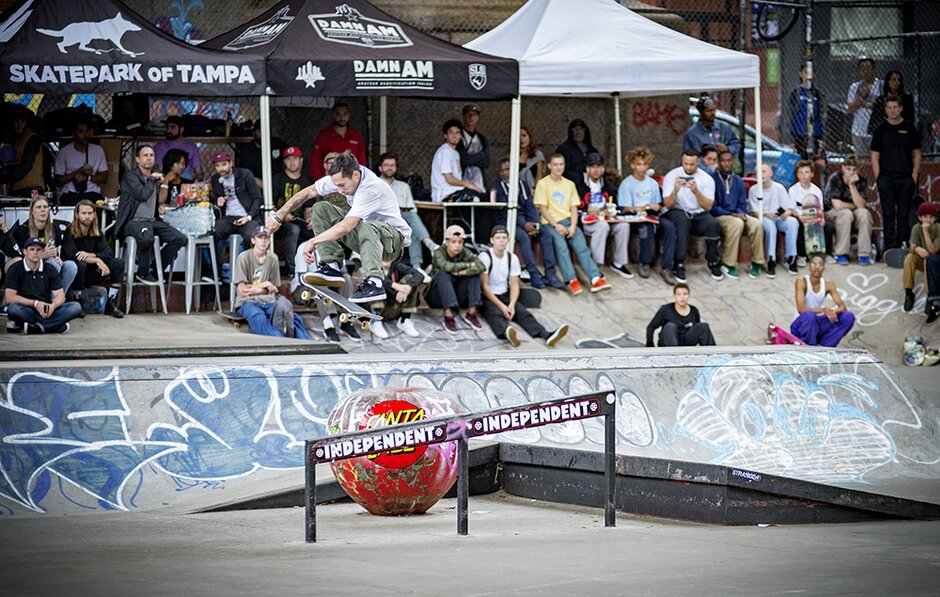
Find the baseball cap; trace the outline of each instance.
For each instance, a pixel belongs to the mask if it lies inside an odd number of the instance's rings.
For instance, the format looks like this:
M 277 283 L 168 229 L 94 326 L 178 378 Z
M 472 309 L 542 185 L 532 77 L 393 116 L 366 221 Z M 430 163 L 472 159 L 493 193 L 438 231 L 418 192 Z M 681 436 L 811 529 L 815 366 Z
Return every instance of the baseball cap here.
M 252 237 L 265 236 L 270 236 L 269 230 L 264 226 L 259 226 L 254 229 L 252 233 Z
M 293 156 L 297 157 L 301 157 L 303 156 L 302 152 L 299 147 L 295 146 L 291 146 L 286 149 L 283 154 L 284 157 L 289 157 Z
M 228 151 L 223 150 L 214 153 L 212 157 L 213 163 L 225 161 L 232 161 L 232 154 Z
M 183 120 L 181 116 L 177 115 L 169 115 L 164 121 L 165 124 L 174 124 L 178 126 L 183 126 Z
M 696 107 L 699 112 L 703 111 L 705 108 L 709 108 L 715 106 L 715 101 L 711 97 L 707 96 L 701 96 L 697 103 Z
M 508 234 L 508 228 L 504 225 L 498 224 L 492 228 L 490 236 L 492 237 L 498 234 Z
M 451 225 L 446 229 L 445 234 L 445 238 L 465 238 L 465 232 L 461 226 L 457 225 Z
M 462 110 L 462 114 L 467 114 L 468 112 L 475 111 L 480 115 L 481 111 L 477 104 L 470 103 L 465 105 Z
M 598 164 L 603 165 L 604 161 L 603 157 L 597 152 L 592 152 L 587 155 L 586 160 L 587 165 L 594 165 Z
M 34 245 L 37 245 L 45 248 L 46 244 L 42 239 L 35 237 L 29 237 L 24 244 L 24 249 Z
M 925 202 L 920 204 L 917 210 L 917 216 L 933 215 L 936 218 L 938 214 L 938 210 L 936 205 L 929 202 Z
M 326 162 L 332 159 L 334 159 L 340 156 L 341 154 L 337 152 L 329 152 L 324 156 L 323 161 Z

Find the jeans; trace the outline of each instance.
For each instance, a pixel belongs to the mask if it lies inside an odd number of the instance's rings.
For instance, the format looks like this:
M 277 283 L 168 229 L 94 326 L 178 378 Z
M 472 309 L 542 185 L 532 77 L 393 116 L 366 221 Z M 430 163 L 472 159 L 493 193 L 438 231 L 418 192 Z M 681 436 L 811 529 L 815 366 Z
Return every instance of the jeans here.
M 830 322 L 826 315 L 807 311 L 798 316 L 791 324 L 789 332 L 810 346 L 816 346 L 835 347 L 844 336 L 850 331 L 854 324 L 855 316 L 850 312 L 840 312 L 835 323 Z
M 278 337 L 284 337 L 283 333 L 271 324 L 271 316 L 275 305 L 274 301 L 263 303 L 252 301 L 248 301 L 239 306 L 238 313 L 246 318 L 250 329 L 255 334 Z M 310 340 L 311 337 L 305 328 L 302 320 L 298 314 L 294 313 L 294 320 L 295 338 L 302 340 Z
M 469 276 L 456 276 L 444 271 L 439 271 L 434 276 L 430 284 L 426 297 L 427 302 L 430 307 L 435 308 L 455 310 L 459 307 L 477 307 L 481 305 L 481 289 L 479 275 Z
M 548 231 L 554 247 L 557 263 L 561 270 L 563 282 L 568 283 L 577 278 L 569 250 L 569 244 L 577 256 L 583 270 L 592 281 L 600 275 L 600 271 L 594 261 L 584 235 L 580 229 L 576 228 L 574 236 L 570 238 L 564 237 L 557 232 L 554 227 L 546 225 L 541 228 Z M 558 223 L 567 228 L 570 224 L 570 219 L 558 220 Z
M 778 231 L 782 231 L 785 235 L 785 257 L 795 257 L 797 254 L 797 243 L 799 228 L 799 222 L 796 217 L 792 216 L 785 219 L 777 218 L 763 218 L 763 226 L 765 241 L 765 251 L 767 259 L 776 261 L 776 255 L 777 235 Z
M 910 233 L 909 217 L 912 199 L 915 192 L 915 184 L 912 176 L 900 177 L 890 177 L 882 173 L 877 180 L 877 186 L 881 204 L 883 216 L 884 249 L 897 248 L 903 243 L 909 241 Z
M 45 264 L 54 268 L 59 274 L 63 289 L 63 291 L 67 294 L 77 275 L 78 269 L 76 262 L 69 260 L 64 260 L 60 265 L 57 261 L 50 259 L 44 261 Z
M 82 314 L 83 311 L 80 303 L 73 301 L 67 301 L 57 308 L 50 317 L 43 319 L 35 308 L 18 303 L 8 304 L 7 309 L 8 320 L 21 323 L 41 324 L 46 332 L 53 332 L 57 331 L 68 322 Z
M 170 266 L 175 260 L 179 250 L 187 244 L 187 237 L 176 229 L 160 220 L 147 220 L 133 219 L 124 226 L 124 236 L 135 236 L 137 243 L 137 274 L 143 276 L 149 275 L 153 259 L 153 245 L 155 236 L 159 236 L 163 245 L 160 252 L 163 268 Z
M 680 209 L 670 209 L 662 218 L 670 221 L 675 225 L 676 233 L 676 245 L 675 262 L 683 265 L 687 257 L 688 243 L 691 235 L 704 236 L 706 243 L 706 257 L 708 264 L 716 264 L 718 259 L 718 246 L 720 238 L 720 230 L 716 219 L 707 212 L 702 212 L 692 215 Z
M 676 229 L 674 224 L 666 218 L 660 218 L 660 224 L 646 223 L 636 224 L 638 237 L 640 241 L 640 251 L 639 260 L 641 264 L 650 265 L 654 261 L 657 232 L 662 243 L 661 269 L 672 270 L 675 264 L 676 236 Z
M 541 276 L 537 267 L 536 258 L 532 246 L 532 238 L 523 227 L 516 225 L 515 242 L 520 249 L 525 267 L 533 278 L 537 275 Z M 550 236 L 545 227 L 540 227 L 537 236 L 541 251 L 541 255 L 546 278 L 551 279 L 555 277 L 555 266 L 556 264 L 554 247 Z
M 423 241 L 429 237 L 429 232 L 415 209 L 411 211 L 402 211 L 401 216 L 412 229 L 411 242 L 408 248 L 410 263 L 414 268 L 420 268 L 423 261 Z
M 674 346 L 714 346 L 715 342 L 714 338 L 707 323 L 701 322 L 693 325 L 682 335 L 679 334 L 679 328 L 674 322 L 667 322 L 661 329 L 659 337 L 659 347 Z

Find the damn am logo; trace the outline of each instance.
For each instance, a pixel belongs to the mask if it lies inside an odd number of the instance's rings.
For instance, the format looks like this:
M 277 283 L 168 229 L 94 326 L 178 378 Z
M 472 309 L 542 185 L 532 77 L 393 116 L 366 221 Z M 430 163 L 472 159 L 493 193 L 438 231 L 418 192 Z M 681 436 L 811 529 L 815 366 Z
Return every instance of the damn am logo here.
M 268 19 L 250 26 L 223 48 L 229 50 L 241 50 L 267 44 L 275 39 L 290 25 L 294 18 L 288 14 L 290 6 L 285 6 L 279 10 Z
M 335 7 L 335 13 L 331 14 L 309 15 L 308 19 L 315 30 L 322 39 L 326 41 L 375 48 L 406 47 L 414 45 L 400 26 L 393 22 L 384 21 L 363 16 L 361 12 L 348 5 L 344 4 Z

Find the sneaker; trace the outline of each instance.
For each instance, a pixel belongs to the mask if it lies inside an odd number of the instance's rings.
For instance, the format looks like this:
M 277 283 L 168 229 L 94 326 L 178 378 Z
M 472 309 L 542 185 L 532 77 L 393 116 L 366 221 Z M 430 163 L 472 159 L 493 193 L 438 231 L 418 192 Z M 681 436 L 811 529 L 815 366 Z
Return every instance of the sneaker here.
M 523 281 L 529 281 L 532 277 L 528 270 L 522 270 L 520 273 L 520 279 Z
M 386 299 L 386 294 L 385 289 L 381 286 L 373 282 L 370 278 L 362 282 L 354 293 L 349 298 L 350 302 L 357 303 L 369 303 Z
M 345 285 L 345 278 L 342 272 L 326 264 L 320 264 L 318 268 L 311 272 L 303 273 L 302 278 L 303 282 L 309 285 L 316 286 L 320 285 L 324 286 L 339 287 Z
M 718 263 L 708 264 L 708 268 L 711 276 L 714 280 L 719 281 L 723 279 L 724 275 L 721 268 Z
M 807 258 L 802 256 L 798 256 L 797 261 L 797 266 L 800 268 L 805 268 L 807 265 Z
M 105 306 L 105 312 L 113 317 L 118 318 L 124 318 L 124 313 L 116 305 L 114 301 L 110 299 L 108 299 Z
M 871 257 L 867 256 L 860 256 L 859 255 L 858 260 L 859 265 L 867 266 L 872 265 Z
M 914 293 L 910 291 L 905 291 L 905 297 L 903 307 L 904 312 L 910 312 L 914 306 L 915 297 Z M 8 324 L 8 332 L 9 330 L 9 322 Z
M 752 279 L 758 279 L 762 270 L 762 266 L 756 263 L 752 263 L 748 276 Z
M 506 330 L 505 336 L 512 346 L 518 348 L 521 343 L 519 339 L 517 330 L 513 326 L 509 325 Z
M 6 333 L 20 333 L 23 331 L 23 327 L 22 323 L 16 321 L 12 321 L 8 320 L 6 323 Z
M 385 328 L 382 321 L 373 321 L 370 326 L 370 330 L 372 334 L 380 339 L 388 339 L 390 336 L 388 332 Z
M 577 296 L 583 292 L 580 282 L 576 279 L 569 282 L 568 287 L 573 296 Z
M 649 264 L 640 264 L 638 271 L 639 276 L 643 279 L 648 279 L 650 276 L 650 268 Z
M 45 333 L 45 329 L 41 324 L 37 323 L 26 323 L 24 327 L 25 333 L 28 335 L 39 335 Z
M 455 318 L 452 316 L 448 316 L 444 315 L 442 323 L 443 327 L 447 333 L 452 334 L 457 334 L 457 327 Z
M 423 278 L 423 282 L 426 284 L 430 284 L 432 278 L 426 270 L 419 268 L 415 268 L 421 273 Z
M 605 290 L 611 289 L 611 287 L 606 281 L 603 277 L 598 276 L 592 280 L 590 290 L 592 293 L 596 293 Z
M 837 263 L 837 260 L 834 256 L 827 254 L 825 258 L 827 264 L 833 264 Z
M 849 260 L 847 256 L 843 255 L 839 255 L 835 257 L 835 263 L 836 263 L 840 265 L 847 265 L 849 264 Z
M 787 262 L 788 272 L 792 275 L 798 275 L 798 269 L 797 262 L 795 257 L 787 258 Z
M 668 285 L 673 286 L 677 283 L 677 281 L 672 271 L 668 269 L 661 269 L 661 275 L 663 279 Z
M 477 331 L 482 331 L 483 327 L 476 312 L 465 312 L 461 317 L 470 327 Z
M 927 314 L 926 323 L 930 324 L 937 320 L 940 316 L 940 308 L 936 307 L 932 307 Z
M 348 337 L 355 340 L 360 340 L 361 338 L 356 326 L 352 322 L 348 321 L 341 324 L 339 329 Z
M 159 281 L 151 274 L 145 275 L 139 275 L 135 276 L 135 281 L 138 283 L 151 286 L 158 285 Z
M 625 264 L 620 266 L 612 266 L 611 268 L 614 272 L 627 279 L 633 279 L 634 275 Z
M 728 276 L 730 278 L 737 279 L 739 278 L 739 274 L 736 267 L 727 265 L 723 263 L 720 266 L 720 270 L 723 274 Z
M 553 275 L 550 276 L 546 275 L 545 280 L 548 286 L 557 289 L 565 289 L 565 284 L 560 281 Z
M 766 275 L 768 279 L 773 279 L 777 276 L 775 274 L 776 270 L 776 261 L 772 259 L 767 261 L 766 266 Z
M 552 347 L 564 337 L 567 333 L 569 329 L 568 324 L 564 324 L 552 332 L 550 334 L 545 340 L 546 346 Z
M 340 339 L 339 335 L 335 327 L 324 328 L 324 335 L 327 341 L 333 343 L 339 343 Z
M 401 331 L 406 335 L 410 337 L 416 338 L 420 336 L 419 332 L 416 329 L 413 322 L 410 318 L 405 319 L 400 319 L 397 323 L 397 328 Z
M 67 322 L 61 326 L 56 330 L 55 331 L 60 334 L 64 334 L 69 332 L 70 328 L 70 324 Z
M 543 289 L 547 283 L 540 273 L 537 272 L 529 275 L 529 282 L 532 287 L 536 289 Z
M 684 264 L 680 265 L 677 265 L 674 270 L 674 276 L 677 282 L 681 282 L 683 283 L 687 282 L 685 268 Z

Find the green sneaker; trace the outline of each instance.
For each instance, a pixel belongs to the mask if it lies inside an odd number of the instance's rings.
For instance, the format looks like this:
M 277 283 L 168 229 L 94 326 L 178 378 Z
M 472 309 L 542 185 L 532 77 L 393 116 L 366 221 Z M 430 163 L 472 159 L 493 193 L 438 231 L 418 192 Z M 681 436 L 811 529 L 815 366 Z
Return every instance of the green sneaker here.
M 759 279 L 762 268 L 761 264 L 752 263 L 748 276 L 753 279 Z
M 727 265 L 722 263 L 720 267 L 721 270 L 724 274 L 733 279 L 739 279 L 739 274 L 736 267 Z

